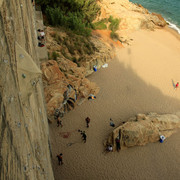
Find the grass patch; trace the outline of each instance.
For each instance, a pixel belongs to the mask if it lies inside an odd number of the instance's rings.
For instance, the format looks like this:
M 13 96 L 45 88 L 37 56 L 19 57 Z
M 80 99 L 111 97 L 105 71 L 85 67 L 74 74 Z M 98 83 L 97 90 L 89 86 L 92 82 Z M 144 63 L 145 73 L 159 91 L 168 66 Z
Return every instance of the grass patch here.
M 106 19 L 103 19 L 99 21 L 92 24 L 93 29 L 98 29 L 102 30 L 103 29 L 107 29 L 107 27 L 106 23 L 108 23 L 108 19 L 104 18 Z

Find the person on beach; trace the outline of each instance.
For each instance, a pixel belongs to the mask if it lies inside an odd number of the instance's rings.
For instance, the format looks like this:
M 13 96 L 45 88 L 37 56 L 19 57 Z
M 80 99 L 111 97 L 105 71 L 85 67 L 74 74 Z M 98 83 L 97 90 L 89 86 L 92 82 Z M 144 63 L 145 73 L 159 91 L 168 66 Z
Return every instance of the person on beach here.
M 88 98 L 88 100 L 92 100 L 96 99 L 96 96 L 92 94 L 90 94 Z
M 110 117 L 110 125 L 111 127 L 115 127 L 115 125 L 112 119 Z
M 40 47 L 44 47 L 45 45 L 43 43 L 39 42 L 38 45 Z
M 81 133 L 84 143 L 86 143 L 87 134 L 86 136 L 85 131 L 84 131 L 82 132 Z
M 107 146 L 106 151 L 108 152 L 112 152 L 113 150 L 113 148 L 111 144 Z
M 84 120 L 86 120 L 87 128 L 89 128 L 90 118 L 88 117 Z
M 59 158 L 58 159 L 59 165 L 62 165 L 63 164 L 62 155 L 64 154 L 61 153 L 55 157 Z
M 175 88 L 176 90 L 179 86 L 179 82 L 177 82 L 175 86 Z
M 41 37 L 44 37 L 45 35 L 44 31 L 40 29 L 36 30 L 38 31 Z
M 120 138 L 118 137 L 115 139 L 116 143 L 116 146 L 118 153 L 120 149 Z

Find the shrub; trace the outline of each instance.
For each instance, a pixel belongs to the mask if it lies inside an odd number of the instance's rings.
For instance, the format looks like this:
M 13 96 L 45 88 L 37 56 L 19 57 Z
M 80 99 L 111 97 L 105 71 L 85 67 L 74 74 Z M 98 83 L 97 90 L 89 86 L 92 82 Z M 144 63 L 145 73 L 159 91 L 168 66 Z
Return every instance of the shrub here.
M 91 29 L 90 31 L 92 21 L 94 20 L 99 13 L 100 12 L 100 8 L 97 4 L 96 0 L 36 0 L 37 5 L 41 5 L 42 9 L 46 16 L 49 23 L 50 24 L 54 26 L 63 26 L 72 30 L 77 34 L 83 35 L 86 36 L 90 36 L 91 34 Z
M 114 19 L 111 15 L 108 20 L 111 24 L 109 25 L 109 29 L 114 32 L 118 30 L 119 28 L 120 19 L 116 18 Z
M 112 31 L 110 35 L 112 39 L 114 39 L 118 40 L 119 39 L 119 35 L 113 31 Z
M 95 29 L 107 29 L 107 25 L 105 23 L 109 22 L 108 21 L 106 18 L 104 19 L 103 19 L 99 21 L 92 24 L 92 28 Z
M 90 36 L 91 34 L 91 30 L 84 25 L 82 18 L 78 13 L 74 13 L 68 12 L 67 15 L 58 7 L 59 8 L 52 8 L 48 6 L 46 9 L 46 14 L 48 18 L 50 24 L 52 24 L 54 26 L 63 26 L 70 29 L 77 34 L 83 35 L 86 36 Z

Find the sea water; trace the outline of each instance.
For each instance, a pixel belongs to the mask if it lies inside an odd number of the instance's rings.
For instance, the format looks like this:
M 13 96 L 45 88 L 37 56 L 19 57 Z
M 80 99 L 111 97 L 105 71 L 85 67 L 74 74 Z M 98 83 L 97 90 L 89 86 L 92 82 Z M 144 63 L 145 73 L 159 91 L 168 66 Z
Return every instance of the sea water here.
M 169 27 L 170 27 L 176 30 L 180 35 L 180 0 L 128 0 L 131 2 L 135 3 L 140 4 L 151 12 L 155 12 L 162 15 L 167 22 L 169 23 Z

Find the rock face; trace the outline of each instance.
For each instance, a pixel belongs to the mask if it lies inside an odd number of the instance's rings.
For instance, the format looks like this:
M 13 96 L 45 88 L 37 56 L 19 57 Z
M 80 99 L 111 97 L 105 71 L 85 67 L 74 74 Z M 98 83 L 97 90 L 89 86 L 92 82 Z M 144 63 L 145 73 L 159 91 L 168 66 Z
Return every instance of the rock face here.
M 116 149 L 116 145 L 115 140 L 118 136 L 120 136 L 120 140 L 121 148 L 128 147 L 137 146 L 137 145 L 141 146 L 151 142 L 156 142 L 160 139 L 160 135 L 165 135 L 163 136 L 168 137 L 174 133 L 178 127 L 179 129 L 180 127 L 180 119 L 177 115 L 169 114 L 159 115 L 155 113 L 150 113 L 147 115 L 143 114 L 139 114 L 135 117 L 134 118 L 130 118 L 129 121 L 116 128 L 109 137 L 107 142 L 110 143 L 114 144 L 114 150 Z
M 62 58 L 58 58 L 57 62 L 53 60 L 50 60 L 41 64 L 41 68 L 43 73 L 43 80 L 45 93 L 45 97 L 47 105 L 47 109 L 48 115 L 52 115 L 54 114 L 56 109 L 60 109 L 58 110 L 63 114 L 69 111 L 75 107 L 75 105 L 81 103 L 83 99 L 84 101 L 90 95 L 88 94 L 92 94 L 96 95 L 99 91 L 99 89 L 95 83 L 91 82 L 87 79 L 86 80 L 85 75 L 86 73 L 85 68 L 81 67 L 77 67 L 77 65 L 69 60 L 65 60 Z
M 107 42 L 103 41 L 101 37 L 100 38 L 102 32 L 96 32 L 92 33 L 92 36 L 88 38 L 74 34 L 65 32 L 60 29 L 50 28 L 52 27 L 47 27 L 46 30 L 47 47 L 49 55 L 49 59 L 52 59 L 52 54 L 55 53 L 57 57 L 59 57 L 65 61 L 70 59 L 73 63 L 69 64 L 70 66 L 74 64 L 78 64 L 78 67 L 84 67 L 85 69 L 85 76 L 87 76 L 93 73 L 93 66 L 97 65 L 98 70 L 104 64 L 110 61 L 114 56 L 114 44 L 116 43 L 111 40 L 111 42 Z M 63 68 L 63 64 L 60 64 L 61 68 Z M 109 35 L 110 37 L 110 32 Z
M 55 60 L 44 61 L 41 63 L 41 67 L 43 75 L 43 80 L 45 95 L 47 106 L 47 111 L 50 119 L 52 118 L 51 116 L 58 110 L 62 115 L 67 112 L 74 108 L 77 104 L 81 104 L 84 100 L 88 98 L 89 94 L 93 94 L 96 95 L 99 91 L 99 89 L 95 83 L 89 81 L 86 77 L 94 72 L 93 67 L 96 66 L 98 70 L 102 65 L 106 63 L 112 59 L 114 55 L 114 51 L 113 49 L 116 45 L 121 46 L 119 44 L 109 40 L 103 41 L 103 37 L 101 36 L 101 32 L 94 32 L 91 38 L 87 39 L 83 37 L 73 34 L 61 31 L 63 30 L 47 27 L 46 32 L 47 46 L 50 59 L 54 58 Z M 90 51 L 87 49 L 91 49 Z
M 0 130 L 1 134 L 0 139 L 0 180 L 11 179 L 17 180 L 22 179 L 28 179 L 30 180 L 35 179 L 40 180 L 49 179 L 54 180 L 51 164 L 48 125 L 46 111 L 44 104 L 44 100 L 42 82 L 41 76 L 42 74 L 40 70 L 38 56 L 36 49 L 37 45 L 37 37 L 35 21 L 34 8 L 31 1 L 7 0 L 0 1 L 0 84 Z

